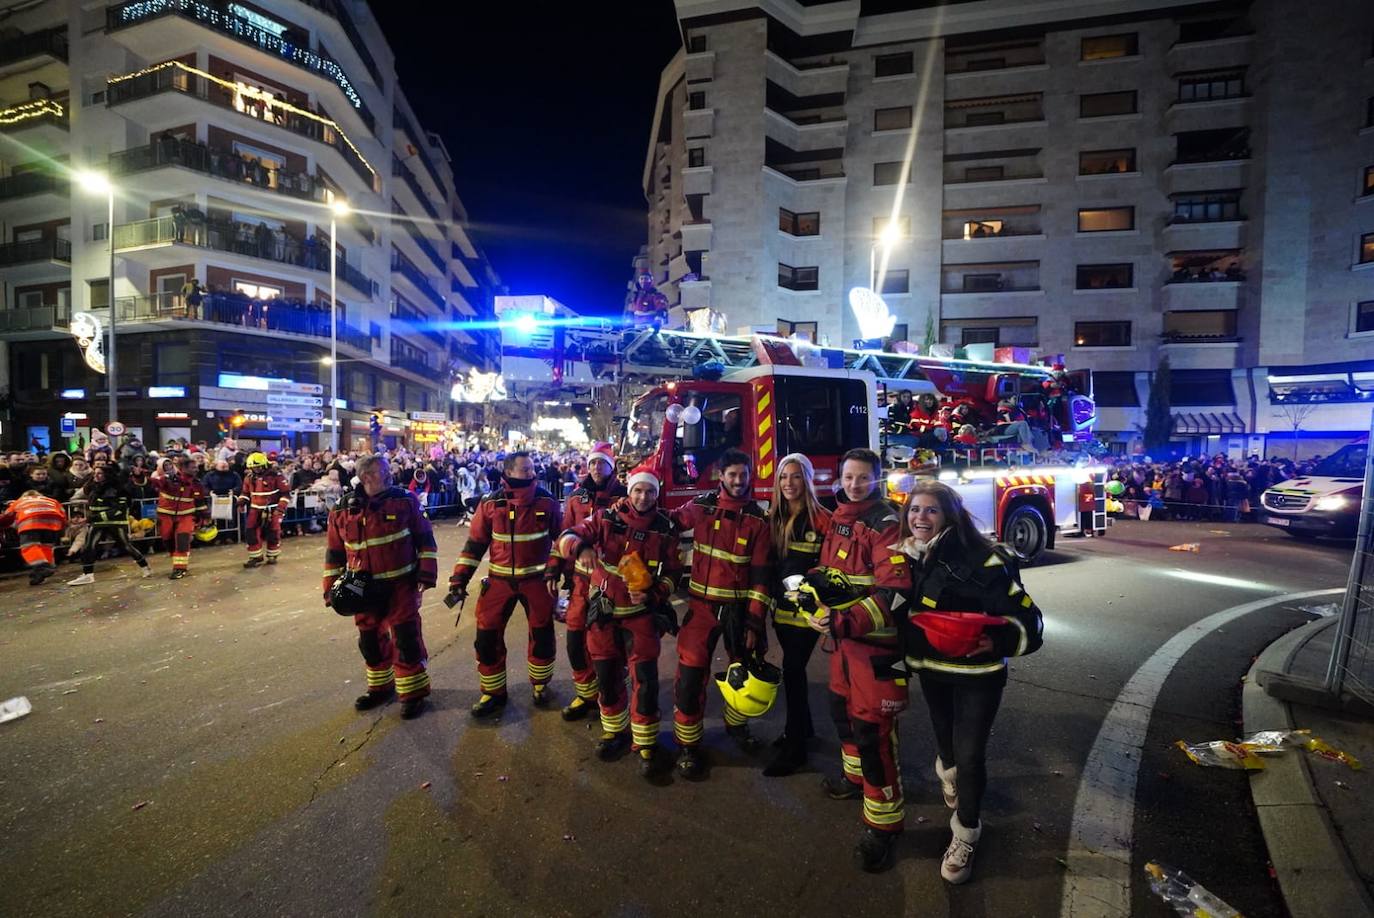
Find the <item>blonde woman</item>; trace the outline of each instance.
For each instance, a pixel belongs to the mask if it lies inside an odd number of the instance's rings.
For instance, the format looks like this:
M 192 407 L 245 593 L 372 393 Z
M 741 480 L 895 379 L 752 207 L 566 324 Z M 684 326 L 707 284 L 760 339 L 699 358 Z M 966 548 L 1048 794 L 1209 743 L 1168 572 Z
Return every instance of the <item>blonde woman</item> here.
M 779 464 L 775 484 L 775 497 L 768 514 L 772 545 L 771 559 L 773 564 L 774 628 L 783 656 L 782 665 L 787 726 L 776 744 L 779 751 L 762 774 L 771 777 L 790 775 L 806 763 L 806 741 L 814 734 L 809 704 L 806 668 L 819 636 L 792 602 L 786 598 L 783 583 L 788 576 L 804 575 L 817 564 L 822 543 L 831 516 L 820 504 L 815 494 L 813 465 L 805 455 L 794 453 L 784 457 Z

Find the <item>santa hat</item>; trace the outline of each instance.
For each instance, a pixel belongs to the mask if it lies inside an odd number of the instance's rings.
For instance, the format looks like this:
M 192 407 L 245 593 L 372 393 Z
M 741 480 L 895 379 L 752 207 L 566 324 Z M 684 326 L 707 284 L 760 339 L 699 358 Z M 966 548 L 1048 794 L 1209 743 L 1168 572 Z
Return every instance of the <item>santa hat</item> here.
M 656 490 L 661 490 L 661 484 L 659 478 L 653 469 L 647 465 L 640 465 L 633 469 L 630 473 L 626 482 L 627 490 L 633 487 L 636 483 L 643 482 L 652 484 Z
M 591 449 L 586 458 L 588 465 L 599 459 L 614 467 L 613 447 L 609 442 L 603 441 L 598 441 L 593 443 Z

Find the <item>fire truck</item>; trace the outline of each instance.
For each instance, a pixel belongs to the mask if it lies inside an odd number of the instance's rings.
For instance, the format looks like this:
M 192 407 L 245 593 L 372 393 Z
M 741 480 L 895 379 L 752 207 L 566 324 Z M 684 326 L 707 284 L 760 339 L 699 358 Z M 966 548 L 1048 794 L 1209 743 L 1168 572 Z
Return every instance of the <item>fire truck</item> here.
M 611 327 L 558 329 L 546 350 L 538 340 L 505 355 L 504 373 L 520 374 L 519 358 L 551 354 L 556 378 L 566 384 L 647 383 L 624 420 L 618 454 L 628 462 L 650 464 L 664 483 L 662 502 L 670 510 L 717 486 L 720 456 L 729 448 L 741 448 L 754 459 L 754 496 L 764 504 L 772 499 L 778 459 L 794 451 L 807 455 L 815 466 L 817 491 L 828 498 L 837 485 L 839 458 L 856 445 L 876 449 L 888 462 L 890 480 L 904 476 L 911 450 L 892 446 L 885 425 L 889 391 L 928 392 L 969 403 L 984 421 L 995 421 L 997 401 L 1015 395 L 1028 410 L 1048 412 L 1047 425 L 1057 438 L 1052 454 L 1067 458 L 1052 465 L 1036 464 L 1034 454 L 997 446 L 945 451 L 937 467 L 926 469 L 957 489 L 987 534 L 1009 545 L 1029 561 L 1053 546 L 1058 535 L 1105 533 L 1105 470 L 1086 464 L 1082 445 L 1091 439 L 1095 419 L 1090 371 L 1066 374 L 1067 395 L 1047 400 L 1045 384 L 1055 375 L 1049 366 L 948 359 L 864 350 L 818 348 L 793 340 L 765 336 L 729 337 L 645 328 L 625 330 Z

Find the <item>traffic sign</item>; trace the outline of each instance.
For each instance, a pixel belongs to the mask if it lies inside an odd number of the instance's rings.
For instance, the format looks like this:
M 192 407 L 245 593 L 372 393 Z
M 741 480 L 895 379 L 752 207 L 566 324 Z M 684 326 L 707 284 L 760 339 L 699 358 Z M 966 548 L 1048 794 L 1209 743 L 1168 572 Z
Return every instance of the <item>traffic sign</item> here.
M 322 432 L 323 428 L 323 424 L 319 422 L 312 422 L 303 420 L 297 421 L 291 421 L 273 420 L 268 423 L 272 430 L 289 431 L 312 432 Z
M 297 405 L 311 407 L 319 407 L 323 405 L 323 398 L 316 396 L 287 394 L 269 393 L 266 398 L 268 405 Z
M 63 434 L 76 434 L 76 418 L 63 417 L 59 419 L 60 423 L 60 432 Z
M 275 409 L 268 415 L 269 420 L 318 420 L 323 418 L 323 410 L 316 408 L 286 407 Z
M 107 435 L 116 437 L 121 436 L 125 433 L 126 427 L 120 422 L 112 420 L 107 423 L 106 431 Z
M 448 418 L 444 413 L 439 412 L 411 411 L 410 416 L 413 421 L 445 422 Z
M 282 392 L 318 395 L 323 395 L 323 386 L 319 384 L 314 384 L 278 381 L 279 380 L 268 380 L 268 392 Z

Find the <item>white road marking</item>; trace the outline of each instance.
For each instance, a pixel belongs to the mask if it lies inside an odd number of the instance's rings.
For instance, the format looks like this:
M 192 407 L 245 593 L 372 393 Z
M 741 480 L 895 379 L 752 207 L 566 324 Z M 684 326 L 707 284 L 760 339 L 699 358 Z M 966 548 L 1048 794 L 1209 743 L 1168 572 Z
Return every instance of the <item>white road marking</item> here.
M 1172 669 L 1198 641 L 1233 620 L 1260 609 L 1306 599 L 1343 593 L 1343 587 L 1267 597 L 1216 612 L 1175 634 L 1136 670 L 1117 698 L 1105 718 L 1086 761 L 1074 805 L 1067 860 L 1068 866 L 1061 906 L 1061 918 L 1130 918 L 1134 807 L 1141 754 L 1157 698 Z

